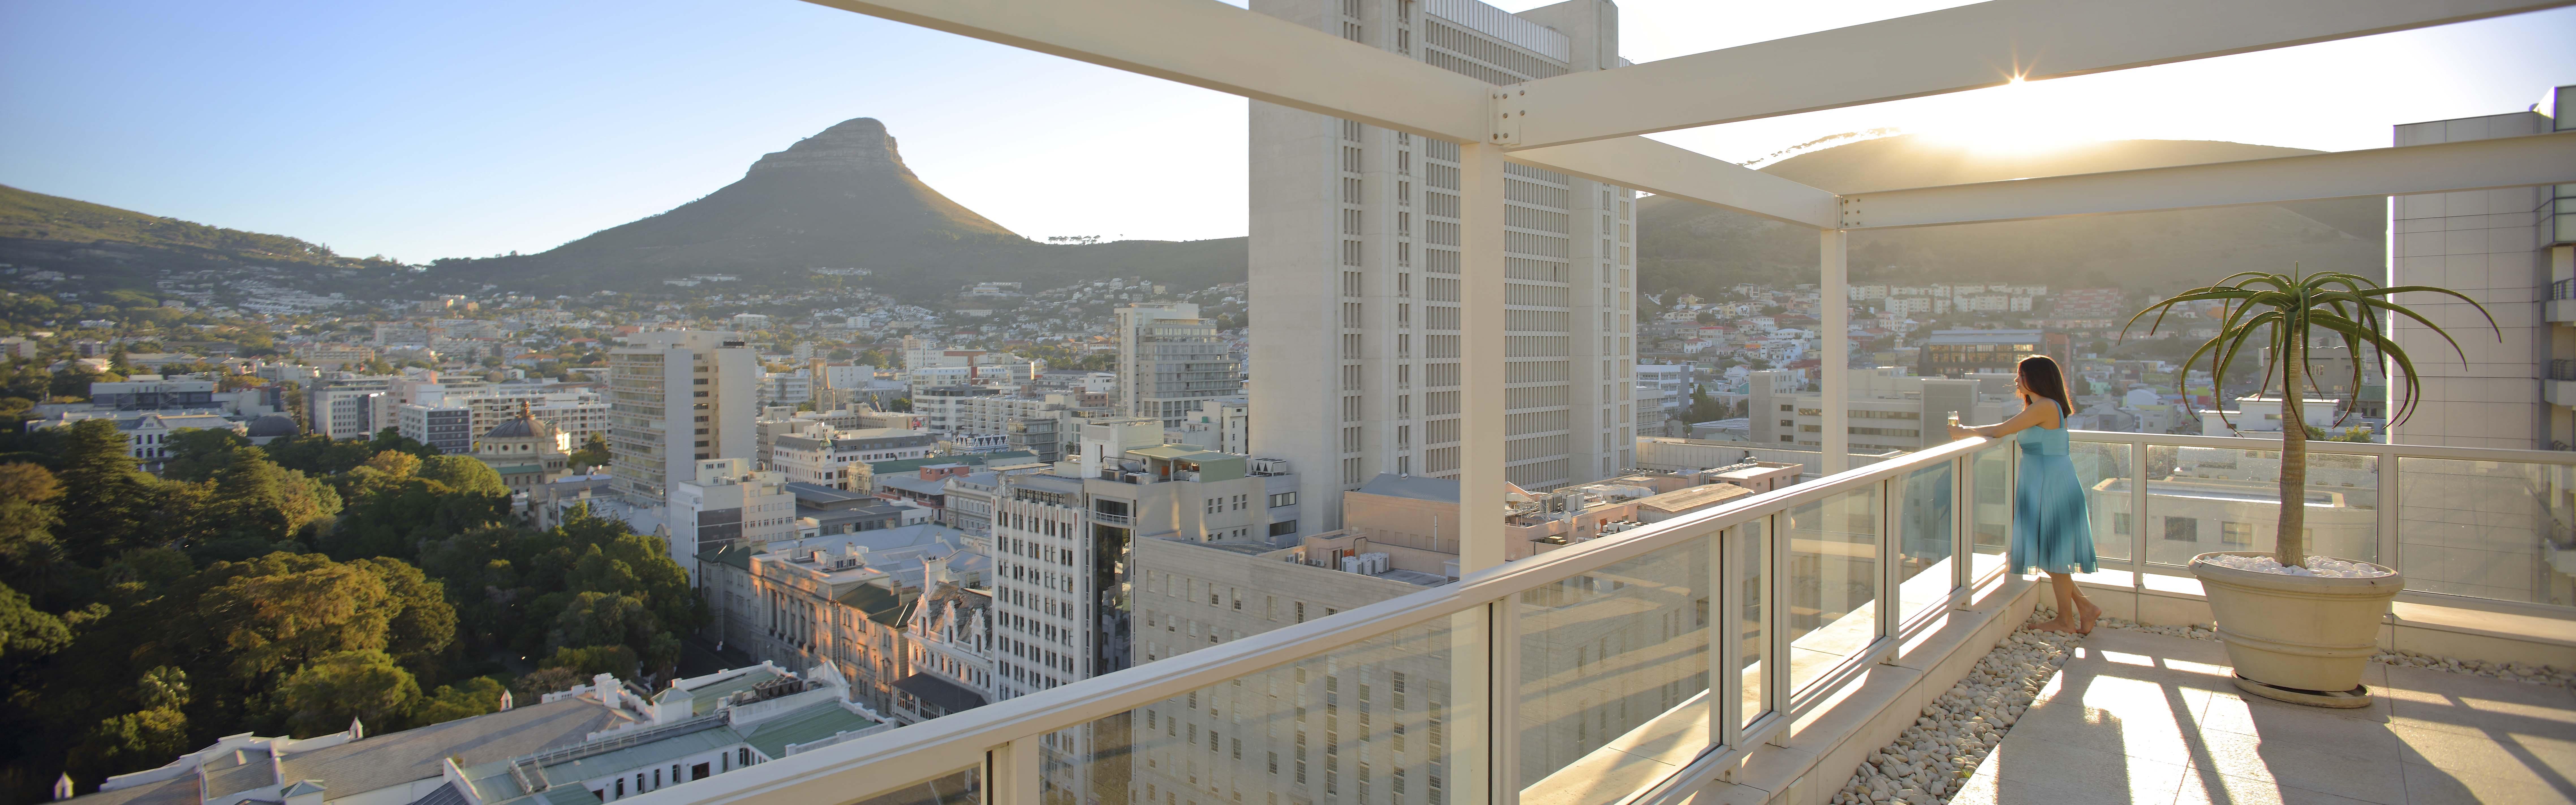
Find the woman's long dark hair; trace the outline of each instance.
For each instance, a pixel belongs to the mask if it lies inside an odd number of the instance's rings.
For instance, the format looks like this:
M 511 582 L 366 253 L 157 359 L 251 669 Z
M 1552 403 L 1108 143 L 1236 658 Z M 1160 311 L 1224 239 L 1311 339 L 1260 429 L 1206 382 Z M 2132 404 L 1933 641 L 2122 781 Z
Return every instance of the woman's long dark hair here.
M 2019 361 L 2016 368 L 2017 375 L 2025 389 L 2031 394 L 2050 399 L 2060 407 L 2062 416 L 2071 416 L 2071 406 L 2061 368 L 2053 359 L 2045 355 L 2032 355 Z

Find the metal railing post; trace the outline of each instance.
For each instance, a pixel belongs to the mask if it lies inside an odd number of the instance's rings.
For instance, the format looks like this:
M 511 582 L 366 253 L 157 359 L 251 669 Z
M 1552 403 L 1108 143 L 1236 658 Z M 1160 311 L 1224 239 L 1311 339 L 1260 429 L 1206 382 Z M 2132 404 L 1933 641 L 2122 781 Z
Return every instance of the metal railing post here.
M 1973 513 L 1976 502 L 1973 477 L 1974 463 L 1972 456 L 1952 460 L 1952 482 L 1950 492 L 1953 502 L 1953 523 L 1952 570 L 1954 607 L 1966 603 L 1966 596 L 1960 593 L 1976 582 L 1973 568 L 1974 536 L 1972 532 L 1974 521 Z
M 2377 539 L 2379 550 L 2378 563 L 2403 573 L 2405 569 L 2400 567 L 2402 522 L 2400 504 L 2402 481 L 2402 461 L 2398 456 L 2391 454 L 2378 457 L 2378 477 L 2379 489 L 2376 498 L 2379 532 Z
M 1788 516 L 1784 510 L 1765 518 L 1765 533 L 1768 549 L 1766 558 L 1770 566 L 1766 581 L 1770 594 L 1762 614 L 1764 635 L 1769 647 L 1765 660 L 1766 683 L 1763 690 L 1766 710 L 1785 714 L 1792 697 L 1791 640 L 1786 614 L 1792 590 L 1789 578 L 1791 540 L 1788 534 Z M 1792 730 L 1780 729 L 1772 732 L 1768 743 L 1785 748 L 1792 737 Z
M 1901 506 L 1894 494 L 1900 480 L 1910 477 L 1911 472 L 1881 480 L 1878 485 L 1877 525 L 1879 593 L 1876 597 L 1878 637 L 1892 639 L 1898 635 L 1903 615 L 1903 604 L 1900 592 L 1902 576 L 1900 540 L 1895 533 L 1899 518 L 1895 514 Z M 1890 651 L 1882 661 L 1888 664 L 1895 664 L 1896 653 Z
M 1710 610 L 1708 660 L 1712 726 L 1709 737 L 1712 748 L 1736 746 L 1741 742 L 1743 677 L 1741 671 L 1743 586 L 1731 550 L 1742 538 L 1739 527 L 1719 530 L 1710 536 L 1710 589 L 1716 600 Z
M 2145 508 L 2148 501 L 2147 454 L 2149 446 L 2142 435 L 2133 441 L 2129 472 L 2131 481 L 2130 546 L 2132 585 L 2132 617 L 2143 615 L 2144 580 L 2149 564 L 2145 524 Z
M 1039 805 L 1042 800 L 1043 783 L 1039 742 L 1043 736 L 1029 736 L 989 749 L 985 768 L 986 784 L 983 788 L 982 805 Z
M 1493 640 L 1491 657 L 1493 698 L 1490 763 L 1495 784 L 1491 801 L 1497 805 L 1518 805 L 1525 782 L 1521 778 L 1519 712 L 1521 700 L 1521 645 L 1518 608 L 1515 600 L 1507 597 L 1492 603 Z

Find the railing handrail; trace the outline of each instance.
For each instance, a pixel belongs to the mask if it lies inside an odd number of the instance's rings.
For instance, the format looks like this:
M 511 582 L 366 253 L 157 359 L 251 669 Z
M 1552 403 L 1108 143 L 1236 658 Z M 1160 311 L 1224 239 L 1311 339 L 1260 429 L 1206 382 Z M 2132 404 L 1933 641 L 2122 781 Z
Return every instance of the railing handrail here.
M 1732 541 L 1740 526 L 1971 456 L 1998 441 L 1972 437 L 1749 497 L 1718 507 L 1467 574 L 1459 581 L 1037 693 L 785 757 L 692 785 L 652 792 L 642 805 L 713 805 L 781 795 L 839 802 L 887 791 L 960 768 L 981 768 L 992 750 L 1375 639 L 1401 630 L 1441 621 L 1544 586 L 1713 536 Z M 2576 465 L 2576 453 L 2338 442 L 2311 445 L 2319 453 Z M 2087 442 L 2236 449 L 2277 449 L 2277 441 L 2239 437 L 2080 431 L 2069 436 Z M 1792 695 L 1781 695 L 1779 709 L 1793 712 Z M 1733 555 L 1732 545 L 1720 544 L 1716 555 Z
M 2563 451 L 2457 447 L 2453 446 L 2321 441 L 2309 440 L 2308 452 L 2402 458 L 2538 463 L 2558 465 L 2576 465 L 2576 452 Z M 2198 435 L 2076 430 L 2069 433 L 2073 441 L 2103 442 L 2230 449 L 2279 450 L 2279 440 L 2242 437 L 2223 437 Z
M 1013 741 L 1068 729 L 1180 695 L 1465 612 L 1542 586 L 1717 534 L 1740 525 L 1967 456 L 1991 440 L 1970 438 L 1746 498 L 1733 503 L 1467 574 L 1460 581 L 1032 694 L 760 764 L 691 785 L 650 792 L 637 805 L 715 805 L 784 796 L 810 796 L 816 801 L 861 799 L 964 767 L 981 768 L 987 751 Z

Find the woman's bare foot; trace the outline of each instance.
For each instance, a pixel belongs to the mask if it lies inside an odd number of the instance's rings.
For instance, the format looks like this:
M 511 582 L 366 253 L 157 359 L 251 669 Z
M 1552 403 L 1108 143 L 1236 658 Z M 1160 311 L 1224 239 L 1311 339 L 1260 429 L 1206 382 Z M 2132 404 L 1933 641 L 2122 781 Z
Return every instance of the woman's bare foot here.
M 2077 606 L 2081 619 L 2080 628 L 2076 630 L 2078 634 L 2090 634 L 2094 629 L 2101 614 L 2101 609 L 2087 600 L 2078 600 Z

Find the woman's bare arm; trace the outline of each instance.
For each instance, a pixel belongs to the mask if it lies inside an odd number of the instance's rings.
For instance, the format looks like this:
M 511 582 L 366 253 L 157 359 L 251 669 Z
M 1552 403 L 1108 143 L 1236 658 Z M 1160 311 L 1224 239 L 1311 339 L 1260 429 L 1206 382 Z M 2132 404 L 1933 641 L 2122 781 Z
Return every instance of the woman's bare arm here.
M 1955 438 L 1963 436 L 1978 436 L 1990 438 L 1998 438 L 2011 435 L 2027 428 L 2052 426 L 2061 418 L 2055 401 L 2042 399 L 2040 404 L 2027 406 L 2017 415 L 2002 423 L 1982 426 L 1958 426 L 1951 435 Z

